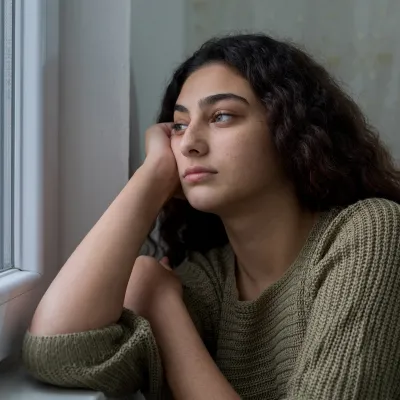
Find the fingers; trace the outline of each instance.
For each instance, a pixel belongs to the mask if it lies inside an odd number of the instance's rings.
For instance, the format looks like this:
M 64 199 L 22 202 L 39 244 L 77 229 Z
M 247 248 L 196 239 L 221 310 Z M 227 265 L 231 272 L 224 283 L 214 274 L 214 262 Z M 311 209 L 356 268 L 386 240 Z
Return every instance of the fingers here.
M 171 137 L 171 135 L 174 123 L 172 122 L 168 122 L 170 123 L 162 123 L 162 125 L 164 132 L 168 135 L 166 136 Z
M 172 271 L 172 268 L 170 266 L 168 257 L 164 256 L 160 261 L 160 264 L 166 269 L 170 271 Z

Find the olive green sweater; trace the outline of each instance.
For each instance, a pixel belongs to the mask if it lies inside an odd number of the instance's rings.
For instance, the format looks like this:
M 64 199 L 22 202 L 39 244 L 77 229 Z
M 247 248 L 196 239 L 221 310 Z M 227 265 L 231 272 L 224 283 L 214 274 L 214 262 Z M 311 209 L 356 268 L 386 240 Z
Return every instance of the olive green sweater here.
M 205 255 L 191 254 L 178 269 L 184 288 L 184 300 L 201 336 L 220 370 L 243 399 L 314 399 L 319 400 L 346 399 L 400 399 L 400 205 L 381 199 L 368 199 L 346 208 L 325 213 L 318 219 L 297 259 L 282 278 L 263 292 L 255 301 L 239 301 L 235 281 L 235 258 L 230 247 L 214 250 Z M 38 379 L 60 386 L 92 388 L 113 396 L 120 396 L 142 390 L 149 399 L 168 398 L 168 392 L 156 343 L 149 322 L 125 309 L 118 324 L 94 331 L 45 337 L 26 335 L 23 350 L 24 361 L 29 371 Z

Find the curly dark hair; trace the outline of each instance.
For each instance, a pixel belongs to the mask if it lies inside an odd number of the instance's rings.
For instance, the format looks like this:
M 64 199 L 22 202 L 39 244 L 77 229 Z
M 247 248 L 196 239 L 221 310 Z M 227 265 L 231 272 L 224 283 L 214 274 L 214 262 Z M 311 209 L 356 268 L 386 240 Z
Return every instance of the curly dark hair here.
M 300 204 L 309 211 L 324 211 L 336 207 L 345 207 L 363 199 L 375 197 L 385 198 L 400 203 L 400 171 L 374 130 L 367 122 L 360 108 L 339 86 L 332 76 L 308 55 L 293 44 L 275 40 L 263 34 L 247 34 L 214 38 L 208 41 L 176 70 L 165 92 L 158 121 L 169 122 L 173 120 L 174 106 L 185 81 L 191 73 L 203 66 L 212 63 L 222 63 L 234 69 L 249 82 L 256 95 L 265 106 L 268 117 L 269 128 L 284 171 L 293 185 Z M 194 250 L 202 252 L 226 244 L 228 240 L 223 224 L 218 216 L 198 211 L 182 200 L 171 199 L 164 207 L 159 217 L 161 239 L 167 249 L 166 254 L 173 266 L 180 263 L 188 251 Z

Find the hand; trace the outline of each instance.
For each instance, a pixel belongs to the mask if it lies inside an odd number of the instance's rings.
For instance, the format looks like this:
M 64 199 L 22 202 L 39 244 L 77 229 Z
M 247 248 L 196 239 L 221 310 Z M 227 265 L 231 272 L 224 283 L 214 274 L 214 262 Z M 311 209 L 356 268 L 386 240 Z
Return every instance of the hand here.
M 146 158 L 143 167 L 149 172 L 151 179 L 156 178 L 157 181 L 161 181 L 168 186 L 168 198 L 172 197 L 178 190 L 180 186 L 179 177 L 175 157 L 172 151 L 170 140 L 173 123 L 160 123 L 150 127 L 146 132 Z
M 182 299 L 182 286 L 180 281 L 168 265 L 168 259 L 164 258 L 159 263 L 155 258 L 147 256 L 139 256 L 135 262 L 125 295 L 124 306 L 151 322 L 153 318 L 160 314 L 165 314 L 163 307 L 166 298 L 170 296 L 176 297 Z
M 160 165 L 167 170 L 162 172 L 173 172 L 177 173 L 176 161 L 171 146 L 171 134 L 173 123 L 160 123 L 154 125 L 147 129 L 145 136 L 146 158 L 145 163 L 156 165 Z

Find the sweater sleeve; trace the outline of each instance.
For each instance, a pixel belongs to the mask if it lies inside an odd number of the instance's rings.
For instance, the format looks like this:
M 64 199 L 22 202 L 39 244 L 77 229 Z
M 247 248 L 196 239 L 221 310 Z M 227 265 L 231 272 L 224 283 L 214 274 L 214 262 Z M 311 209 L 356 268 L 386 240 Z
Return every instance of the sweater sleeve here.
M 41 381 L 62 387 L 85 388 L 100 391 L 111 397 L 117 397 L 133 393 L 139 390 L 148 391 L 150 395 L 156 396 L 162 389 L 163 373 L 156 343 L 149 324 L 144 318 L 134 315 L 130 310 L 124 309 L 121 317 L 118 323 L 102 329 L 77 333 L 46 336 L 34 336 L 28 332 L 25 336 L 22 353 L 25 366 L 32 376 Z
M 165 385 L 161 361 L 156 343 L 149 322 L 125 308 L 118 323 L 101 329 L 78 333 L 47 336 L 34 336 L 28 332 L 25 337 L 22 352 L 24 364 L 29 372 L 38 380 L 62 387 L 85 388 L 100 391 L 111 397 L 125 396 L 140 390 L 147 394 L 149 398 L 165 398 L 170 391 Z M 178 269 L 178 274 L 182 280 L 184 301 L 193 320 L 208 348 L 212 348 L 212 332 L 210 309 L 204 305 L 214 303 L 215 299 L 207 271 L 209 267 L 205 259 L 199 255 L 195 260 L 187 260 Z
M 333 241 L 327 240 L 325 253 L 316 266 L 317 271 L 313 285 L 313 304 L 304 342 L 295 371 L 289 386 L 289 399 L 330 399 L 351 400 L 393 399 L 400 397 L 400 209 L 400 205 L 384 200 L 368 200 L 351 207 L 343 214 L 343 218 L 334 229 L 335 233 Z

